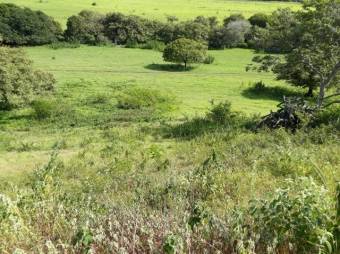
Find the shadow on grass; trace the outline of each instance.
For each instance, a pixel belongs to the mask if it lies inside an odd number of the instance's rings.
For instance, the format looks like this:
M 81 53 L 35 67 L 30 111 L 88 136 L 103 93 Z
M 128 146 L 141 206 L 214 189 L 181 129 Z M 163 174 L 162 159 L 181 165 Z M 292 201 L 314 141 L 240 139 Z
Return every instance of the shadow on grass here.
M 277 86 L 273 87 L 261 86 L 262 87 L 252 86 L 242 91 L 242 96 L 243 96 L 250 99 L 277 100 L 278 101 L 282 100 L 283 96 L 292 97 L 303 97 L 304 95 L 303 93 L 289 89 L 290 88 L 281 87 Z
M 15 113 L 11 111 L 1 111 L 0 109 L 0 124 L 8 124 L 14 121 L 30 121 L 33 119 L 32 115 L 28 114 L 21 114 Z
M 189 71 L 194 69 L 196 67 L 190 66 L 186 67 L 186 69 L 183 65 L 177 64 L 150 64 L 145 66 L 146 69 L 158 71 L 178 72 L 184 72 Z

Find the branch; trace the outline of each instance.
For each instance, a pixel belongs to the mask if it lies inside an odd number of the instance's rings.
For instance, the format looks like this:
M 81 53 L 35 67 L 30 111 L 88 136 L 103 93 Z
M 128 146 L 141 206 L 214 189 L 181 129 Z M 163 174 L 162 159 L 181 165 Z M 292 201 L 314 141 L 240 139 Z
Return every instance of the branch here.
M 324 100 L 328 99 L 335 96 L 339 96 L 340 94 L 340 93 L 337 93 L 324 97 Z
M 325 82 L 324 83 L 325 87 L 328 87 L 330 84 L 332 80 L 337 74 L 338 71 L 340 71 L 340 60 L 333 68 L 331 72 L 328 76 Z
M 336 100 L 334 101 L 333 101 L 329 103 L 324 106 L 325 108 L 331 105 L 336 103 L 340 103 L 340 100 Z

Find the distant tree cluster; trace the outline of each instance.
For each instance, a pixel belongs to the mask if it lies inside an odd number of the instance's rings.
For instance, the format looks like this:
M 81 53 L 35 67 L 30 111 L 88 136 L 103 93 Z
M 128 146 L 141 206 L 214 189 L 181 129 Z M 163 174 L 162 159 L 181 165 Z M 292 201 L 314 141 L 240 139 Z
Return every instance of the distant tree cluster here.
M 13 4 L 0 4 L 0 43 L 13 46 L 30 45 L 39 45 L 51 43 L 56 41 L 60 39 L 62 35 L 62 30 L 60 25 L 50 17 L 46 15 L 40 11 L 33 11 L 27 8 L 22 8 L 17 6 Z
M 167 22 L 162 22 L 148 19 L 133 15 L 126 15 L 119 13 L 110 13 L 106 15 L 91 11 L 81 11 L 78 15 L 74 15 L 68 18 L 66 30 L 63 32 L 60 25 L 50 17 L 39 11 L 33 11 L 27 8 L 18 7 L 13 4 L 0 4 L 0 43 L 13 46 L 28 45 L 40 45 L 62 40 L 92 45 L 111 43 L 130 46 L 155 42 L 166 44 L 170 43 L 180 38 L 185 38 L 207 44 L 210 49 L 220 49 L 237 47 L 252 48 L 269 52 L 286 53 L 296 46 L 300 31 L 295 29 L 298 22 L 295 13 L 287 9 L 279 10 L 268 16 L 262 13 L 255 14 L 248 19 L 240 14 L 234 14 L 225 18 L 221 24 L 216 17 L 207 17 L 199 16 L 192 20 L 180 21 L 175 16 L 169 16 Z
M 250 22 L 241 15 L 233 15 L 225 19 L 223 24 L 220 25 L 216 17 L 207 17 L 199 16 L 192 20 L 179 22 L 176 17 L 168 17 L 168 22 L 163 22 L 151 20 L 132 15 L 124 15 L 120 13 L 112 13 L 105 16 L 89 11 L 82 11 L 77 15 L 69 18 L 67 24 L 67 28 L 65 32 L 65 39 L 69 41 L 76 41 L 88 44 L 99 44 L 109 41 L 113 43 L 122 45 L 141 44 L 150 41 L 159 41 L 167 44 L 181 38 L 190 39 L 207 44 L 210 48 L 221 49 L 229 47 L 247 47 L 246 38 L 252 26 Z

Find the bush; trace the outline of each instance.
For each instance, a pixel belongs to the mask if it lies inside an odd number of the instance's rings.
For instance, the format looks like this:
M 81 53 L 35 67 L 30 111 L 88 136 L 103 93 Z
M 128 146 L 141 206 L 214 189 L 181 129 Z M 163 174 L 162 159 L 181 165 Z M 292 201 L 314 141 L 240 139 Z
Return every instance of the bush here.
M 125 47 L 128 48 L 139 48 L 140 46 L 137 41 L 131 40 L 130 39 L 126 41 Z
M 215 58 L 213 56 L 209 55 L 205 58 L 204 63 L 205 64 L 212 64 L 214 62 Z
M 329 197 L 325 188 L 317 185 L 312 179 L 306 178 L 302 178 L 297 181 L 286 181 L 286 187 L 282 189 L 278 189 L 272 199 L 266 200 L 259 200 L 253 203 L 251 210 L 253 216 L 257 231 L 260 235 L 260 242 L 266 246 L 280 250 L 291 249 L 296 253 L 333 253 L 332 250 L 335 245 L 335 236 L 333 236 L 333 219 L 335 215 L 332 208 L 332 202 Z
M 54 42 L 56 43 L 49 44 L 48 47 L 52 48 L 50 49 L 55 49 L 55 50 L 59 49 L 68 48 L 78 48 L 80 47 L 80 43 L 78 42 Z
M 207 118 L 216 123 L 224 124 L 231 120 L 231 116 L 232 118 L 231 109 L 231 103 L 227 101 L 223 102 L 222 102 L 216 105 L 213 105 L 207 115 Z
M 152 89 L 140 88 L 135 87 L 133 88 L 127 89 L 117 95 L 117 101 L 118 99 L 117 107 L 123 109 L 137 109 L 150 108 L 163 111 L 170 110 L 173 106 L 174 102 L 174 98 L 168 95 L 163 94 L 157 90 Z
M 164 42 L 159 41 L 155 40 L 152 40 L 148 41 L 140 47 L 144 49 L 149 49 L 157 51 L 163 52 L 165 48 L 165 46 Z
M 41 120 L 49 119 L 52 120 L 57 120 L 61 122 L 70 120 L 75 118 L 75 113 L 73 109 L 68 103 L 51 98 L 48 99 L 44 98 L 34 100 L 31 104 L 31 106 L 33 110 L 33 114 L 36 119 Z
M 53 91 L 55 82 L 56 82 L 54 78 L 51 74 L 35 70 L 32 67 L 32 62 L 28 59 L 23 51 L 19 49 L 0 48 L 0 73 L 3 73 L 0 76 L 0 109 L 4 109 L 8 110 L 17 107 L 23 106 L 30 103 L 38 95 L 45 94 Z
M 34 115 L 36 119 L 41 120 L 49 118 L 53 115 L 56 110 L 57 105 L 56 104 L 55 102 L 50 100 L 44 99 L 41 99 L 33 101 L 31 105 L 34 112 Z
M 2 44 L 17 46 L 22 45 L 39 45 L 46 44 L 57 41 L 62 35 L 62 30 L 60 25 L 50 17 L 40 11 L 33 11 L 27 8 L 22 8 L 17 6 L 13 4 L 0 4 L 0 34 L 2 38 Z

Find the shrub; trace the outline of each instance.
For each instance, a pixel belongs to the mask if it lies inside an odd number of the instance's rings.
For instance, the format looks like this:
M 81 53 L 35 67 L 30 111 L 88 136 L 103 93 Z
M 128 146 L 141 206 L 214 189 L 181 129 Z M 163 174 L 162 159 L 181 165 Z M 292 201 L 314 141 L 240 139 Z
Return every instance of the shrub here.
M 55 111 L 57 106 L 55 102 L 47 99 L 40 99 L 33 101 L 31 105 L 34 112 L 35 119 L 36 118 L 40 120 L 46 119 L 51 117 Z
M 165 46 L 164 42 L 159 41 L 155 40 L 152 40 L 148 41 L 140 47 L 144 49 L 149 49 L 157 51 L 163 52 L 165 48 Z
M 274 196 L 268 200 L 260 200 L 253 202 L 251 209 L 256 227 L 257 232 L 260 233 L 260 243 L 278 250 L 291 249 L 297 253 L 332 253 L 332 249 L 335 244 L 333 234 L 333 220 L 334 216 L 332 206 L 333 202 L 329 199 L 326 189 L 317 185 L 311 178 L 302 178 L 296 181 L 287 180 L 285 188 L 277 190 Z
M 224 124 L 231 120 L 232 115 L 231 112 L 231 103 L 227 101 L 225 101 L 213 106 L 210 110 L 207 115 L 208 119 L 212 120 L 212 121 L 217 123 Z
M 32 62 L 28 59 L 23 51 L 19 49 L 0 48 L 0 73 L 3 73 L 0 76 L 0 109 L 10 109 L 14 107 L 18 107 L 23 106 L 31 102 L 35 96 L 53 91 L 55 82 L 54 78 L 51 74 L 35 70 L 32 67 Z
M 213 56 L 209 55 L 205 58 L 204 63 L 205 64 L 212 64 L 214 62 L 215 58 Z
M 27 8 L 22 8 L 17 6 L 13 4 L 0 4 L 0 32 L 4 44 L 17 46 L 20 45 L 39 45 L 46 44 L 57 41 L 62 34 L 62 30 L 60 25 L 50 17 L 40 11 L 33 11 Z
M 75 116 L 75 113 L 72 107 L 66 102 L 62 102 L 62 101 L 51 98 L 48 99 L 44 98 L 40 98 L 35 100 L 31 103 L 31 106 L 33 110 L 33 114 L 36 119 L 41 120 L 47 119 L 56 120 L 61 121 L 59 122 L 67 121 L 70 119 L 74 120 Z
M 140 46 L 137 41 L 128 39 L 126 42 L 125 47 L 128 48 L 139 48 Z
M 168 110 L 172 108 L 175 99 L 168 95 L 163 94 L 157 90 L 151 89 L 141 88 L 133 87 L 135 88 L 130 88 L 118 94 L 117 99 L 118 100 L 117 107 L 123 109 L 137 109 L 150 108 L 159 110 L 164 111 Z
M 48 47 L 52 48 L 50 49 L 54 49 L 57 50 L 55 49 L 71 48 L 78 48 L 80 47 L 80 43 L 76 42 L 55 42 L 48 45 Z

